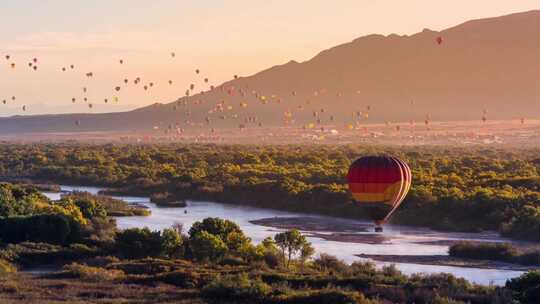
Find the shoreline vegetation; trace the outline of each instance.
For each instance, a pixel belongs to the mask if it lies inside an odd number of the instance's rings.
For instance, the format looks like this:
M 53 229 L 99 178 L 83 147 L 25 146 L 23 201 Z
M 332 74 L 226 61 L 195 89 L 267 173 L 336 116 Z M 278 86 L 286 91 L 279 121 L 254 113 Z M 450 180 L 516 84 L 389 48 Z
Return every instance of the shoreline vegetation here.
M 520 271 L 540 270 L 540 265 L 535 266 L 527 265 L 522 265 L 515 263 L 500 261 L 485 259 L 474 259 L 460 258 L 444 255 L 387 255 L 365 254 L 358 254 L 357 256 L 361 258 L 374 260 L 374 261 L 394 263 L 418 264 L 422 265 L 445 266 L 470 268 L 491 269 L 503 270 Z
M 255 245 L 235 222 L 218 218 L 207 218 L 194 223 L 186 232 L 181 222 L 161 231 L 153 231 L 147 228 L 118 229 L 110 211 L 119 210 L 116 201 L 77 192 L 52 202 L 35 188 L 2 183 L 0 189 L 0 301 L 8 303 L 24 299 L 29 303 L 69 302 L 94 303 L 96 299 L 109 303 L 123 303 L 136 300 L 140 303 L 172 302 L 197 303 L 324 303 L 341 304 L 433 303 L 512 303 L 518 300 L 522 303 L 535 303 L 535 290 L 540 289 L 540 271 L 530 271 L 518 278 L 510 280 L 502 287 L 476 285 L 449 274 L 416 275 L 406 276 L 392 265 L 377 269 L 371 262 L 355 262 L 349 265 L 332 256 L 325 254 L 314 256 L 315 251 L 308 239 L 297 229 L 286 230 Z M 50 273 L 18 273 L 18 269 L 39 269 L 46 266 Z
M 273 146 L 207 145 L 172 144 L 150 146 L 144 145 L 40 144 L 32 145 L 14 145 L 0 146 L 0 177 L 23 178 L 60 183 L 73 183 L 110 188 L 104 193 L 127 194 L 134 196 L 167 197 L 166 201 L 205 200 L 227 203 L 356 219 L 366 219 L 366 211 L 352 200 L 344 178 L 352 160 L 366 154 L 392 154 L 404 159 L 413 170 L 413 185 L 407 197 L 392 219 L 395 224 L 427 227 L 439 230 L 464 232 L 497 231 L 509 238 L 540 242 L 540 149 L 470 148 L 418 147 L 301 146 L 295 145 Z

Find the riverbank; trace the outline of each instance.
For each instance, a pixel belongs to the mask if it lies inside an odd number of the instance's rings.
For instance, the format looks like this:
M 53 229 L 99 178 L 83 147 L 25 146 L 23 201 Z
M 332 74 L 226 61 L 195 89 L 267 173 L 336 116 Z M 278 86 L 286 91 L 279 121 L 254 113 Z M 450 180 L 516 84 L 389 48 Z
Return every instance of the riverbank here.
M 386 255 L 364 254 L 358 254 L 357 256 L 361 258 L 374 260 L 380 262 L 398 263 L 417 264 L 423 265 L 444 266 L 471 268 L 491 269 L 504 270 L 517 271 L 540 270 L 540 266 L 528 266 L 489 260 L 483 260 L 456 258 L 445 255 Z

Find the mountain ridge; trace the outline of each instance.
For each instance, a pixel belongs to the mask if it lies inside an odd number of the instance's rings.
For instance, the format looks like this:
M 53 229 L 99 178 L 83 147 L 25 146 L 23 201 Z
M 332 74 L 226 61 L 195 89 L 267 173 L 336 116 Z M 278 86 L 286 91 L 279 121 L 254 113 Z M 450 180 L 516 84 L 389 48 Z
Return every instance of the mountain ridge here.
M 298 62 L 293 60 L 261 71 L 249 76 L 227 81 L 214 90 L 179 99 L 167 104 L 156 104 L 125 112 L 94 114 L 71 114 L 24 116 L 0 118 L 0 133 L 116 130 L 127 131 L 151 130 L 156 125 L 190 127 L 186 122 L 211 127 L 236 127 L 241 124 L 283 125 L 284 113 L 290 112 L 298 125 L 315 122 L 314 112 L 323 123 L 341 126 L 355 122 L 420 121 L 428 116 L 435 120 L 479 120 L 484 114 L 490 119 L 512 119 L 520 117 L 540 118 L 540 107 L 537 101 L 540 93 L 540 9 L 496 17 L 470 20 L 440 31 L 426 30 L 410 35 L 390 35 L 370 34 L 319 52 L 309 60 Z M 212 111 L 222 100 L 234 108 L 231 112 Z M 353 116 L 360 111 L 364 115 L 362 119 Z M 247 106 L 240 110 L 239 102 L 246 102 Z M 267 98 L 266 104 L 260 101 L 262 95 Z M 439 36 L 443 39 L 440 46 L 436 41 Z M 80 125 L 75 126 L 74 121 L 80 121 Z

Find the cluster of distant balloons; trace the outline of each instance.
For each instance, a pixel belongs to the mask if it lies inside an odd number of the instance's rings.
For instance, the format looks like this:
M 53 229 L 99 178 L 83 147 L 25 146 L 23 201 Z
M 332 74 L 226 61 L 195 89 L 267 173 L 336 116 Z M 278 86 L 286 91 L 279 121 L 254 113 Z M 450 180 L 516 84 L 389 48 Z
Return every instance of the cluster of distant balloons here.
M 263 104 L 275 103 L 280 104 L 283 100 L 275 94 L 265 95 L 255 90 L 248 90 L 232 86 L 224 87 L 223 85 L 218 87 L 225 95 L 225 97 L 239 96 L 244 99 L 238 103 L 238 109 L 244 109 L 250 106 L 246 96 L 250 95 Z M 213 106 L 209 111 L 202 124 L 210 125 L 212 121 L 211 114 L 218 114 L 220 119 L 224 119 L 229 118 L 236 119 L 240 118 L 240 112 L 234 110 L 235 106 L 229 103 L 226 99 L 222 99 Z M 141 84 L 142 88 L 146 91 L 151 89 L 155 86 L 154 82 L 149 81 L 143 84 L 140 76 L 131 78 L 131 80 L 127 78 L 123 79 L 123 85 L 116 85 L 112 86 L 114 96 L 103 98 L 105 105 L 111 101 L 116 103 L 119 102 L 119 98 L 116 94 L 131 82 L 134 86 Z M 312 111 L 313 122 L 303 125 L 303 129 L 312 129 L 322 125 L 323 118 L 330 122 L 334 122 L 335 116 L 327 113 L 326 109 L 323 108 Z M 294 116 L 295 112 L 303 111 L 310 103 L 309 98 L 304 105 L 300 104 L 295 108 L 288 108 L 283 111 L 283 122 L 286 124 L 294 122 Z M 191 83 L 186 90 L 184 99 L 179 99 L 172 109 L 176 110 L 182 106 L 188 106 L 188 98 L 195 92 L 195 84 Z M 244 117 L 243 121 L 238 125 L 241 130 L 245 129 L 249 124 L 255 124 L 261 127 L 262 123 L 256 115 L 252 114 Z M 369 105 L 362 111 L 353 111 L 352 114 L 353 121 L 360 119 L 368 119 L 370 114 L 371 106 Z M 83 95 L 82 100 L 87 103 L 88 108 L 92 109 L 93 105 L 89 100 L 87 96 L 88 88 L 84 85 L 82 88 Z M 38 71 L 38 58 L 33 58 L 28 62 L 28 66 L 34 71 Z M 18 66 L 13 60 L 12 55 L 4 55 L 12 70 Z M 309 97 L 315 97 L 329 93 L 324 89 L 319 89 L 312 92 Z M 186 117 L 186 124 L 191 125 L 197 124 L 190 119 L 191 113 L 191 109 L 186 109 L 185 113 Z M 63 73 L 69 70 L 76 70 L 76 66 L 73 63 L 60 68 Z M 195 105 L 202 104 L 205 100 L 193 98 L 190 103 Z M 444 39 L 440 36 L 435 39 L 436 44 L 440 46 L 444 43 Z M 427 114 L 424 123 L 428 128 L 431 121 L 431 115 Z M 83 73 L 89 79 L 94 78 L 94 73 L 92 71 Z M 487 122 L 487 109 L 482 112 L 482 121 Z M 356 127 L 354 123 L 347 123 L 345 128 L 352 129 Z M 291 92 L 291 98 L 296 98 L 298 94 L 295 90 Z M 118 60 L 119 65 L 123 65 L 127 62 L 122 58 Z M 204 85 L 209 83 L 209 77 L 203 77 Z M 217 88 L 211 84 L 207 89 L 213 91 Z M 344 92 L 336 92 L 336 97 L 342 97 Z M 170 57 L 175 59 L 176 53 L 170 51 Z M 195 68 L 195 74 L 200 76 L 201 70 Z M 77 97 L 72 97 L 70 102 L 77 103 Z M 402 128 L 397 124 L 394 129 L 399 132 Z M 175 83 L 170 79 L 166 82 L 171 86 Z M 9 100 L 13 101 L 17 100 L 14 94 Z M 7 104 L 9 99 L 3 99 L 2 103 Z M 21 105 L 23 111 L 27 110 L 26 105 Z M 414 125 L 416 121 L 412 120 L 408 123 Z M 75 121 L 76 125 L 80 125 L 81 121 Z M 238 75 L 234 75 L 233 78 L 238 80 Z M 204 89 L 199 93 L 204 96 Z M 521 122 L 524 123 L 524 118 L 521 118 Z M 360 94 L 360 90 L 355 92 Z M 385 124 L 390 125 L 389 121 Z M 324 127 L 319 127 L 324 130 Z

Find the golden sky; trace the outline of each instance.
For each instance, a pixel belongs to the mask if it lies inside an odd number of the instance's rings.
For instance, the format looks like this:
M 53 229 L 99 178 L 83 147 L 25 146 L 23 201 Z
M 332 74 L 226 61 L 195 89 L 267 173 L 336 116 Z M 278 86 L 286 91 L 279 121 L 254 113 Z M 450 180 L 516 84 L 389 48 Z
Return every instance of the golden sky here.
M 441 30 L 471 19 L 497 16 L 540 8 L 539 0 L 459 0 L 447 1 L 425 0 L 350 0 L 332 1 L 310 0 L 281 1 L 209 0 L 186 1 L 158 0 L 100 0 L 84 1 L 62 0 L 4 0 L 0 5 L 0 55 L 0 100 L 16 96 L 16 101 L 0 106 L 0 115 L 22 114 L 21 105 L 27 104 L 27 114 L 67 112 L 103 112 L 130 109 L 155 102 L 168 102 L 180 97 L 191 83 L 202 89 L 204 77 L 208 77 L 211 84 L 219 84 L 236 74 L 247 76 L 266 68 L 292 60 L 301 61 L 307 60 L 323 50 L 368 34 L 412 34 L 426 28 Z M 156 84 L 150 92 L 131 86 L 115 93 L 113 89 L 127 78 L 131 81 L 140 76 L 142 84 L 152 82 Z M 95 105 L 91 110 L 82 102 L 84 86 L 88 88 L 87 98 Z M 121 101 L 117 104 L 104 104 L 103 100 L 117 95 Z M 32 71 L 27 65 L 34 58 L 38 58 L 38 71 Z M 74 71 L 61 72 L 61 68 L 72 64 L 76 66 Z M 85 77 L 86 72 L 93 72 L 94 76 L 91 80 Z M 71 103 L 72 96 L 79 100 L 75 105 Z M 201 69 L 201 75 L 195 75 L 194 69 Z M 17 64 L 16 70 L 9 67 L 12 62 Z M 8 61 L 3 57 L 9 54 L 12 58 Z M 125 61 L 123 65 L 118 64 L 119 58 Z M 174 80 L 174 85 L 168 85 L 168 80 Z M 176 57 L 169 56 L 174 50 Z

